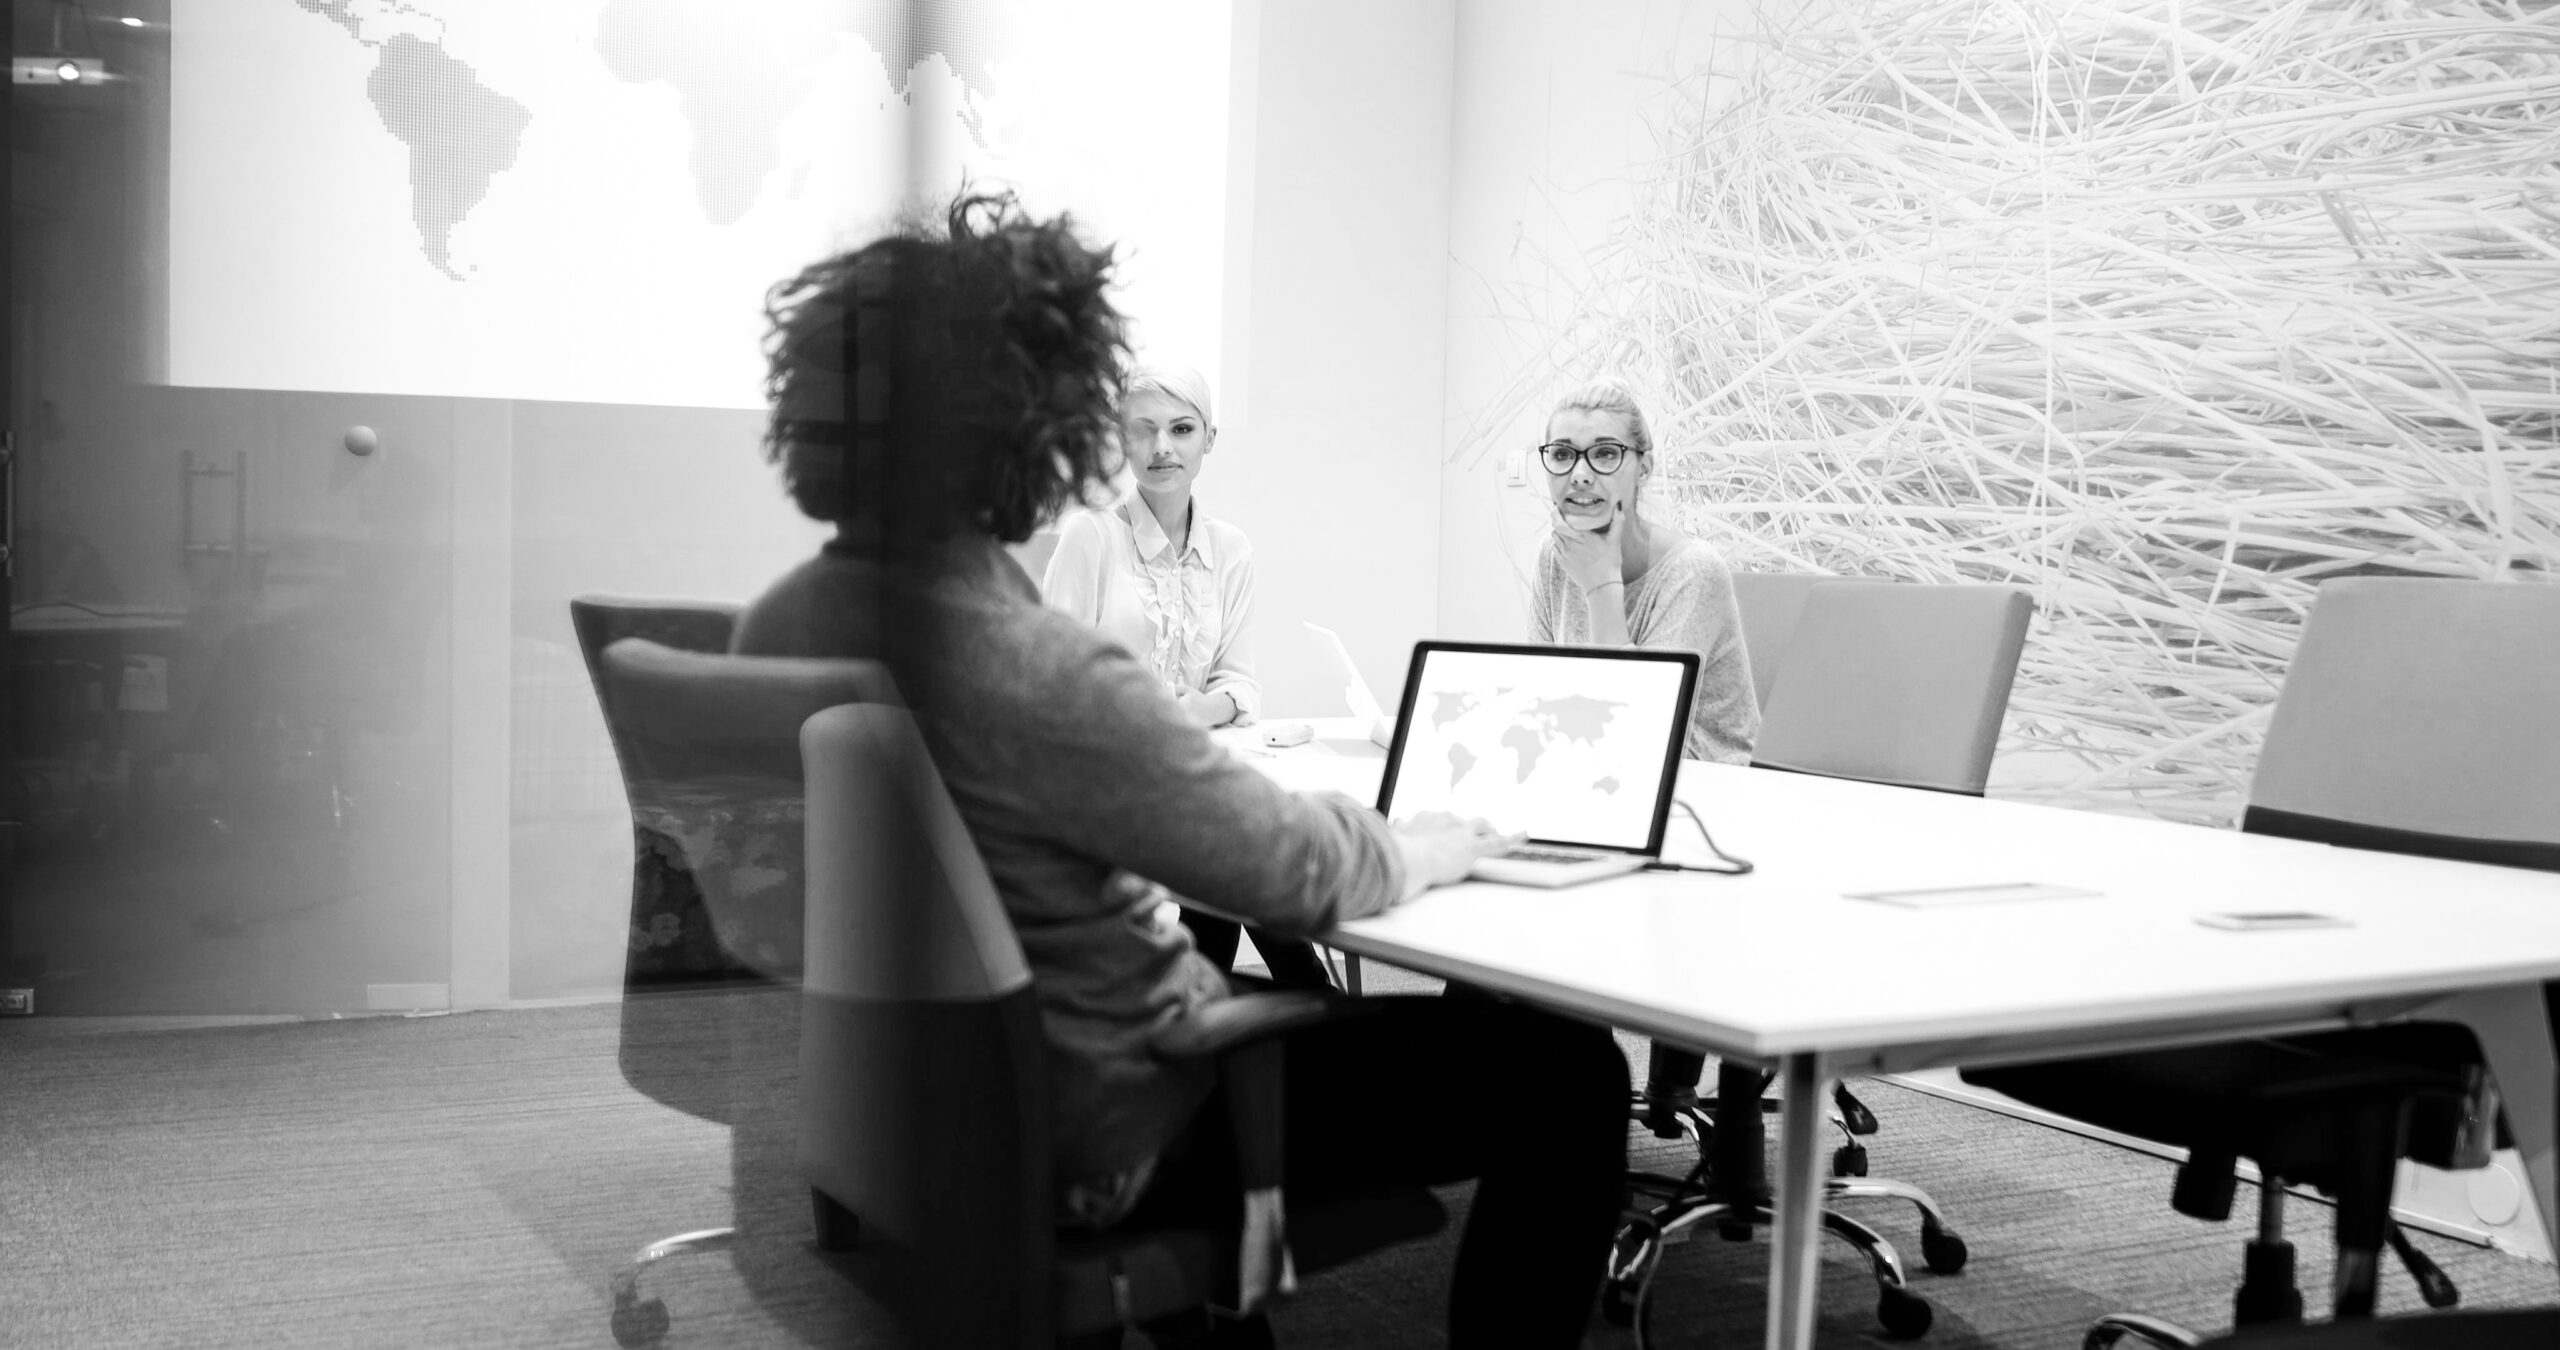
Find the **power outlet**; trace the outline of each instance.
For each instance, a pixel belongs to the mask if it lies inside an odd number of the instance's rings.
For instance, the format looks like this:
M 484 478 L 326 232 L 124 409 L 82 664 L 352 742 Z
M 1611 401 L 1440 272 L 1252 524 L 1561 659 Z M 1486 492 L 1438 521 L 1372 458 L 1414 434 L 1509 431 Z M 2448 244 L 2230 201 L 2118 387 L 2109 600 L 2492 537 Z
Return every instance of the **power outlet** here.
M 31 988 L 0 988 L 0 1016 L 32 1016 L 35 1012 L 35 990 Z

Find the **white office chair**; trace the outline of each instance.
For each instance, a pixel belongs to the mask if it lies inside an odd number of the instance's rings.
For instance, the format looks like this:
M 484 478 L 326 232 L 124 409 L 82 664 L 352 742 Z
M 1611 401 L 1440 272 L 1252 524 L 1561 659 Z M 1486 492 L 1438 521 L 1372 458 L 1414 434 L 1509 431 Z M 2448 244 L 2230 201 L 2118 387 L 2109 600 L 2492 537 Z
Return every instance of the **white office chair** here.
M 2014 588 L 1988 585 L 1929 585 L 1813 578 L 1775 583 L 1759 592 L 1762 620 L 1784 620 L 1789 602 L 1801 598 L 1765 704 L 1753 766 L 1972 795 L 1982 794 L 2032 608 L 2030 598 Z M 1621 1229 L 1602 1296 L 1604 1316 L 1636 1327 L 1642 1345 L 1651 1276 L 1663 1246 L 1687 1229 L 1709 1221 L 1731 1236 L 1772 1223 L 1760 1115 L 1768 1076 L 1753 1066 L 1726 1061 L 1719 1066 L 1717 1093 L 1686 1120 L 1701 1140 L 1701 1161 L 1687 1178 L 1636 1172 L 1630 1187 L 1655 1203 Z M 1878 1317 L 1889 1335 L 1906 1339 L 1924 1334 L 1935 1316 L 1928 1302 L 1910 1291 L 1901 1256 L 1879 1232 L 1831 1207 L 1837 1201 L 1874 1198 L 1909 1202 L 1921 1216 L 1921 1258 L 1932 1273 L 1953 1273 L 1966 1265 L 1968 1248 L 1931 1195 L 1905 1181 L 1865 1177 L 1865 1149 L 1853 1140 L 1839 1150 L 1825 1191 L 1824 1228 L 1866 1256 L 1879 1289 Z M 1834 1095 L 1850 1133 L 1872 1133 L 1874 1117 L 1842 1091 Z

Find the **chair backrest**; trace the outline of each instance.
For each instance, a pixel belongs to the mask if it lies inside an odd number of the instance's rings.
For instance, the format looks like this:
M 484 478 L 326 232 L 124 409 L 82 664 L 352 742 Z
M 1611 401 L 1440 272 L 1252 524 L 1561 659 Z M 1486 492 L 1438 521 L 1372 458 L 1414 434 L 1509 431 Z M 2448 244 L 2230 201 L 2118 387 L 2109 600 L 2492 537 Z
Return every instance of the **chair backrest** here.
M 2277 702 L 2252 783 L 2243 828 L 2349 844 L 2560 870 L 2560 585 L 2411 578 L 2340 578 L 2322 585 Z
M 1937 585 L 1828 580 L 1809 589 L 1770 693 L 1752 763 L 1758 766 L 1979 795 L 1984 789 L 2033 605 L 2024 591 L 1997 585 Z
M 741 606 L 735 602 L 631 597 L 596 594 L 572 598 L 570 606 L 573 628 L 592 677 L 605 647 L 624 637 L 641 637 L 681 650 L 719 652 L 727 650 Z
M 1735 573 L 1732 579 L 1757 702 L 1765 708 L 1776 675 L 1799 622 L 1805 600 L 1814 586 L 1837 579 L 1820 573 Z
M 726 652 L 741 606 L 726 602 L 598 595 L 575 597 L 570 602 L 572 625 L 613 745 L 627 792 L 634 773 L 622 726 L 603 676 L 602 653 L 614 642 L 627 637 L 642 637 L 683 651 Z
M 882 666 L 866 661 L 740 656 L 673 648 L 646 638 L 626 636 L 601 652 L 598 687 L 621 756 L 634 823 L 645 844 L 687 873 L 698 892 L 716 954 L 770 978 L 797 979 L 803 961 L 803 794 L 798 732 L 810 715 L 849 701 L 895 701 L 895 690 Z M 677 933 L 656 935 L 680 945 L 696 935 Z
M 1054 1247 L 1045 1052 L 1028 966 L 986 869 L 904 709 L 868 704 L 828 709 L 810 718 L 801 735 L 808 794 L 808 960 L 803 984 L 800 1157 L 807 1183 L 857 1219 L 865 1248 L 898 1265 L 877 1287 L 903 1318 L 931 1323 L 937 1344 L 1048 1346 Z
M 1007 551 L 1035 585 L 1044 583 L 1046 569 L 1058 546 L 1059 534 L 1055 528 L 1045 528 L 1036 532 L 1024 542 L 1007 546 Z

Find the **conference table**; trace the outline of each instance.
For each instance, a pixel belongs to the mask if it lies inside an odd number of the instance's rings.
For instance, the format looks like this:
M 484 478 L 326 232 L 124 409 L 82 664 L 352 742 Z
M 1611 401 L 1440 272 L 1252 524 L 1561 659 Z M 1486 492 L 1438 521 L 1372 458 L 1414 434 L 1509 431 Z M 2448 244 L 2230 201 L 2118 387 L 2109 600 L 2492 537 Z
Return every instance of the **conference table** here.
M 2546 1234 L 2560 1221 L 2559 1092 L 2542 982 L 2560 979 L 2560 874 L 2357 850 L 2125 816 L 1692 761 L 1682 763 L 1678 792 L 1725 850 L 1757 864 L 1747 877 L 1651 872 L 1553 891 L 1473 882 L 1445 887 L 1322 936 L 1329 946 L 1428 975 L 1461 981 L 1586 1019 L 1774 1067 L 1788 1107 L 1779 1123 L 1766 1346 L 1794 1350 L 1811 1345 L 1824 1162 L 1820 1109 L 1836 1076 L 2030 1060 L 2425 1018 L 2470 1025 L 2499 1084 Z M 1315 741 L 1287 749 L 1264 748 L 1250 731 L 1221 733 L 1238 755 L 1282 784 L 1374 800 L 1384 757 L 1348 719 L 1317 719 Z M 1903 904 L 1854 896 L 2014 886 L 2021 882 L 2085 893 L 2068 897 Z M 2224 911 L 2309 911 L 2345 921 L 2342 927 L 2236 932 L 2197 921 Z M 1711 862 L 1697 827 L 1674 811 L 1666 859 Z

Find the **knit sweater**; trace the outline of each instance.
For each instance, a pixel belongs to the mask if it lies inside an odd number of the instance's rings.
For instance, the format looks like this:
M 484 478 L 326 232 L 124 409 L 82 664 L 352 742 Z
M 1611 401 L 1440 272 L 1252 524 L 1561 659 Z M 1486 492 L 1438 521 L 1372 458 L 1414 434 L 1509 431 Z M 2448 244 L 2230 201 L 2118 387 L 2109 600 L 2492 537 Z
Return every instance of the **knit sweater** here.
M 1347 796 L 1288 792 L 1237 760 L 1165 697 L 1162 682 L 1118 643 L 1042 605 L 1035 585 L 993 541 L 970 537 L 917 566 L 885 566 L 833 545 L 779 580 L 742 615 L 732 648 L 750 654 L 877 658 L 887 662 L 1025 949 L 1043 1019 L 1054 1110 L 1052 1141 L 1060 1185 L 1130 1191 L 1211 1090 L 1209 1067 L 1158 1061 L 1146 1047 L 1156 1030 L 1229 993 L 1219 972 L 1199 954 L 1156 883 L 1233 917 L 1285 934 L 1310 934 L 1388 908 L 1404 889 L 1402 859 L 1382 818 Z

